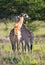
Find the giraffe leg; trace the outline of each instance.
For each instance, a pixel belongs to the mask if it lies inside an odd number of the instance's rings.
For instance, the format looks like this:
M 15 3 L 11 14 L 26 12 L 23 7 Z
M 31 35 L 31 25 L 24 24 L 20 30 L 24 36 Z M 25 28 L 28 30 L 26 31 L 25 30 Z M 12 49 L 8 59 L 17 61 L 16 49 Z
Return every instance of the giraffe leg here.
M 19 51 L 20 47 L 20 40 L 18 40 L 17 43 L 17 51 Z
M 24 53 L 24 43 L 22 42 L 21 41 L 22 45 L 22 53 Z
M 16 51 L 16 42 L 15 41 L 11 41 L 12 49 L 14 51 Z
M 30 51 L 30 47 L 28 43 L 27 42 L 28 52 Z
M 24 52 L 25 44 L 24 40 L 23 42 L 22 40 L 22 52 Z
M 30 42 L 30 46 L 31 52 L 33 47 L 33 42 L 31 40 Z
M 25 41 L 24 48 L 26 54 L 26 48 L 27 42 Z

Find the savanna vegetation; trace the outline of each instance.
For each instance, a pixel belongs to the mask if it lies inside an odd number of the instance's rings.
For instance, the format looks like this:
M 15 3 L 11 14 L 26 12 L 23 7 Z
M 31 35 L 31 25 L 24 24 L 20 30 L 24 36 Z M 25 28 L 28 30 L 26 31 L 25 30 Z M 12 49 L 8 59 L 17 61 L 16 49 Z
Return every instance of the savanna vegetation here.
M 26 11 L 28 13 L 32 20 L 36 20 L 34 19 L 39 20 L 45 20 L 45 13 L 44 15 L 45 11 L 45 0 L 0 0 L 0 18 L 4 18 L 2 17 L 8 18 L 12 17 L 14 15 L 22 13 L 24 11 Z
M 21 50 L 21 46 L 20 49 L 20 53 L 18 54 L 16 50 L 16 53 L 12 51 L 11 43 L 9 42 L 5 43 L 7 42 L 0 42 L 0 64 L 3 65 L 45 65 L 45 22 L 44 21 L 40 21 L 36 20 L 38 21 L 33 21 L 33 22 L 29 24 L 27 22 L 26 26 L 33 31 L 35 38 L 34 43 L 33 41 L 33 46 L 32 53 L 27 54 L 29 53 L 26 51 L 26 54 L 23 54 Z M 9 36 L 10 30 L 14 27 L 15 23 L 10 20 L 7 20 L 7 23 L 3 22 L 0 23 L 0 37 L 4 37 L 8 38 Z
M 15 23 L 15 22 L 12 21 L 13 16 L 19 15 L 21 13 L 25 11 L 26 11 L 26 13 L 32 18 L 29 20 L 25 20 L 24 23 L 26 22 L 26 24 L 25 24 L 28 28 L 29 29 L 33 31 L 34 35 L 34 39 L 32 53 L 30 52 L 29 54 L 26 50 L 26 54 L 24 53 L 22 53 L 21 48 L 20 46 L 20 51 L 19 55 L 17 51 L 15 52 L 12 51 L 11 43 L 9 42 L 1 42 L 0 40 L 0 65 L 45 65 L 45 0 L 0 0 L 0 38 L 9 38 L 9 34 L 11 29 L 14 27 Z

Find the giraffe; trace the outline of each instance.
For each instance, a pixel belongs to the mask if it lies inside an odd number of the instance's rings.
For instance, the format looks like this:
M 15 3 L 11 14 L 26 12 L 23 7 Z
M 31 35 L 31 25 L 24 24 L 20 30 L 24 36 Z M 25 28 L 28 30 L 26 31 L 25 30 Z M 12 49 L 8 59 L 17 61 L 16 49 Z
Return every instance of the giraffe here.
M 21 40 L 22 44 L 22 50 L 23 52 L 25 50 L 26 52 L 26 44 L 28 48 L 28 53 L 30 50 L 30 48 L 32 52 L 33 43 L 34 39 L 34 35 L 32 31 L 30 30 L 23 24 L 21 28 L 21 32 L 22 36 Z M 24 44 L 23 41 L 24 39 L 25 43 L 25 48 L 24 50 L 24 46 L 23 43 Z
M 21 37 L 21 29 L 23 22 L 23 17 L 19 17 L 18 15 L 19 20 L 17 24 L 15 25 L 14 30 L 14 39 L 17 39 L 17 50 L 19 50 L 20 41 Z

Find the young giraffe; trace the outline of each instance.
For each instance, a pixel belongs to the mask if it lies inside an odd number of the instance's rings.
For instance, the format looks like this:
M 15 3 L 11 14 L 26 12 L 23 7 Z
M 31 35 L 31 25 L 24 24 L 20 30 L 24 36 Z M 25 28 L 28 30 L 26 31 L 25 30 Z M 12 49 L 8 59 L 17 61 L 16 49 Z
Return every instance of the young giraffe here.
M 17 50 L 19 50 L 20 41 L 21 37 L 21 29 L 23 22 L 23 17 L 18 16 L 19 21 L 18 22 L 15 26 L 14 29 L 14 39 L 15 39 L 19 40 L 16 42 L 18 43 L 17 46 Z

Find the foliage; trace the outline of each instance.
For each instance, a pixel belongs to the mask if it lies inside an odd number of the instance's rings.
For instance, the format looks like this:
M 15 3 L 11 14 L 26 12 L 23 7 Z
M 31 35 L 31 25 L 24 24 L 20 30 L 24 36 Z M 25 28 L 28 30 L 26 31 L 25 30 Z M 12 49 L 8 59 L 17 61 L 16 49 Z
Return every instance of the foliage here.
M 3 18 L 1 17 L 6 17 L 6 18 L 11 16 L 14 15 L 19 14 L 24 11 L 25 11 L 30 15 L 31 19 L 35 20 L 36 19 L 41 20 L 45 20 L 45 13 L 44 15 L 45 11 L 45 0 L 0 0 L 0 17 Z

